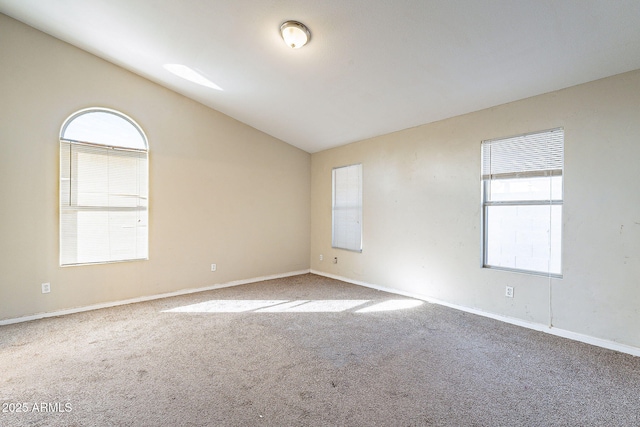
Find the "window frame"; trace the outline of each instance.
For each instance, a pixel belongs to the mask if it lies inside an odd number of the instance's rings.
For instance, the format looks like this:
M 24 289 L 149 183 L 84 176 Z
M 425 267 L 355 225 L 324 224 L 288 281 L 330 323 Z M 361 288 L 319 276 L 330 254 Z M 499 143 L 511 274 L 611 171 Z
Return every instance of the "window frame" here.
M 130 117 L 119 111 L 102 107 L 90 107 L 75 112 L 66 119 L 61 127 L 59 138 L 60 155 L 59 188 L 59 265 L 64 267 L 149 260 L 149 231 L 148 227 L 149 207 L 149 146 L 148 139 L 142 128 Z M 110 249 L 108 256 L 88 261 L 78 253 L 80 221 L 78 215 L 82 212 L 107 213 L 108 223 L 124 212 L 136 212 L 135 237 L 128 251 L 132 251 L 136 256 L 114 256 L 118 249 Z M 91 202 L 79 202 L 80 191 L 78 187 L 79 155 L 89 156 L 107 156 L 101 165 L 107 168 L 107 177 L 97 174 L 90 177 L 110 182 L 114 179 L 110 172 L 111 158 L 126 163 L 125 170 L 127 174 L 135 174 L 135 190 L 133 194 L 117 193 L 109 190 L 105 193 L 92 193 L 107 203 Z M 137 147 L 127 146 L 128 142 L 112 140 L 119 143 L 108 144 L 103 142 L 84 141 L 67 137 L 67 128 L 77 119 L 84 115 L 94 113 L 104 113 L 111 114 L 131 126 L 138 134 L 132 133 L 132 129 L 124 125 L 134 137 L 126 140 L 134 141 Z M 110 225 L 108 230 L 99 230 L 100 234 L 107 234 L 110 242 L 115 230 Z M 69 228 L 69 215 L 75 212 L 76 216 L 71 220 L 73 225 Z M 130 202 L 123 201 L 135 199 L 135 206 L 130 206 Z M 141 229 L 144 241 L 138 240 Z M 122 226 L 123 230 L 132 226 Z M 138 147 L 144 144 L 144 149 Z M 144 212 L 141 218 L 139 212 Z M 141 251 L 140 241 L 143 245 Z M 93 130 L 86 133 L 91 134 Z
M 481 227 L 481 250 L 480 263 L 482 268 L 507 271 L 526 274 L 557 278 L 563 278 L 562 267 L 563 226 L 564 204 L 564 127 L 556 128 L 482 141 L 481 146 Z M 549 206 L 551 210 L 555 206 L 560 206 L 560 216 L 559 231 L 560 241 L 558 257 L 560 273 L 552 273 L 549 268 L 545 271 L 516 268 L 488 264 L 489 254 L 489 226 L 488 211 L 490 207 L 508 207 L 510 206 Z M 486 178 L 487 174 L 485 170 L 485 144 L 530 137 L 545 134 L 550 134 L 554 132 L 561 132 L 562 137 L 561 148 L 561 164 L 560 169 L 539 170 L 531 170 L 519 173 L 517 171 L 503 174 L 497 174 L 497 178 Z M 522 199 L 495 201 L 489 199 L 491 182 L 500 179 L 512 179 L 510 180 L 544 177 L 551 178 L 561 176 L 561 198 L 555 198 L 550 184 L 549 199 Z M 551 261 L 551 239 L 553 227 L 550 210 L 549 229 L 549 264 Z

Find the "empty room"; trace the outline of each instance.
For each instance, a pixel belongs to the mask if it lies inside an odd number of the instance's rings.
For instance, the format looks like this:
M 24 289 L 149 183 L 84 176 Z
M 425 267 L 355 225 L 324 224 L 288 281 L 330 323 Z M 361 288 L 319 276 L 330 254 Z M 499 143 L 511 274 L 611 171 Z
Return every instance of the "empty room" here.
M 640 426 L 640 3 L 636 0 L 325 1 L 253 0 L 0 0 L 0 222 L 0 426 Z

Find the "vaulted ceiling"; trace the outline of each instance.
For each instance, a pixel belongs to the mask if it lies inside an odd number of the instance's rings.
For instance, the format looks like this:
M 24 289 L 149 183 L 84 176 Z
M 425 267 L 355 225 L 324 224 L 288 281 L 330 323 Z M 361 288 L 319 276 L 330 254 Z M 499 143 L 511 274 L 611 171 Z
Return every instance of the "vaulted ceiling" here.
M 224 113 L 236 119 L 311 153 L 363 139 L 423 124 L 640 68 L 640 0 L 233 0 L 0 0 L 1 12 Z M 285 45 L 279 34 L 280 23 L 292 18 L 308 25 L 313 37 L 307 46 L 294 50 Z M 219 91 L 180 79 L 162 67 L 169 63 L 183 64 L 197 70 L 224 90 Z

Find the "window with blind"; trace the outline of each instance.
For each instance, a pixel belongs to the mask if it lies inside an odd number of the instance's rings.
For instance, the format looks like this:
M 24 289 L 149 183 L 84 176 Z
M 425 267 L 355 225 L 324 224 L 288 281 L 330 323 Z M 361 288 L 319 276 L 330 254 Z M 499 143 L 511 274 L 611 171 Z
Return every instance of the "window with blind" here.
M 147 139 L 143 131 L 132 119 L 117 111 L 100 108 L 92 108 L 77 112 L 68 118 L 62 126 L 60 137 L 60 265 L 72 265 L 148 259 L 148 148 Z
M 334 168 L 332 174 L 333 191 L 332 214 L 332 247 L 337 248 L 360 252 L 362 251 L 362 164 L 356 164 L 354 165 Z
M 563 186 L 564 150 L 564 129 L 554 129 L 546 131 L 507 138 L 486 141 L 482 143 L 483 243 L 483 266 L 560 277 L 562 273 L 561 263 Z

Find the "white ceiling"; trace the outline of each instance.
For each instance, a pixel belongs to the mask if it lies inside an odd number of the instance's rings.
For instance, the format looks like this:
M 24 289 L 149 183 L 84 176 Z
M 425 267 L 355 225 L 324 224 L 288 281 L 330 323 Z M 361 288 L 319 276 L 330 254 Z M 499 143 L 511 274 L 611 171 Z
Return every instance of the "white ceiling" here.
M 419 125 L 640 68 L 640 0 L 215 0 L 0 0 L 1 12 L 187 96 L 310 153 L 370 137 Z M 311 43 L 299 50 L 289 49 L 279 36 L 279 25 L 290 18 L 305 23 L 312 33 Z M 182 80 L 162 68 L 165 63 L 180 63 L 195 68 L 225 90 L 220 92 Z

